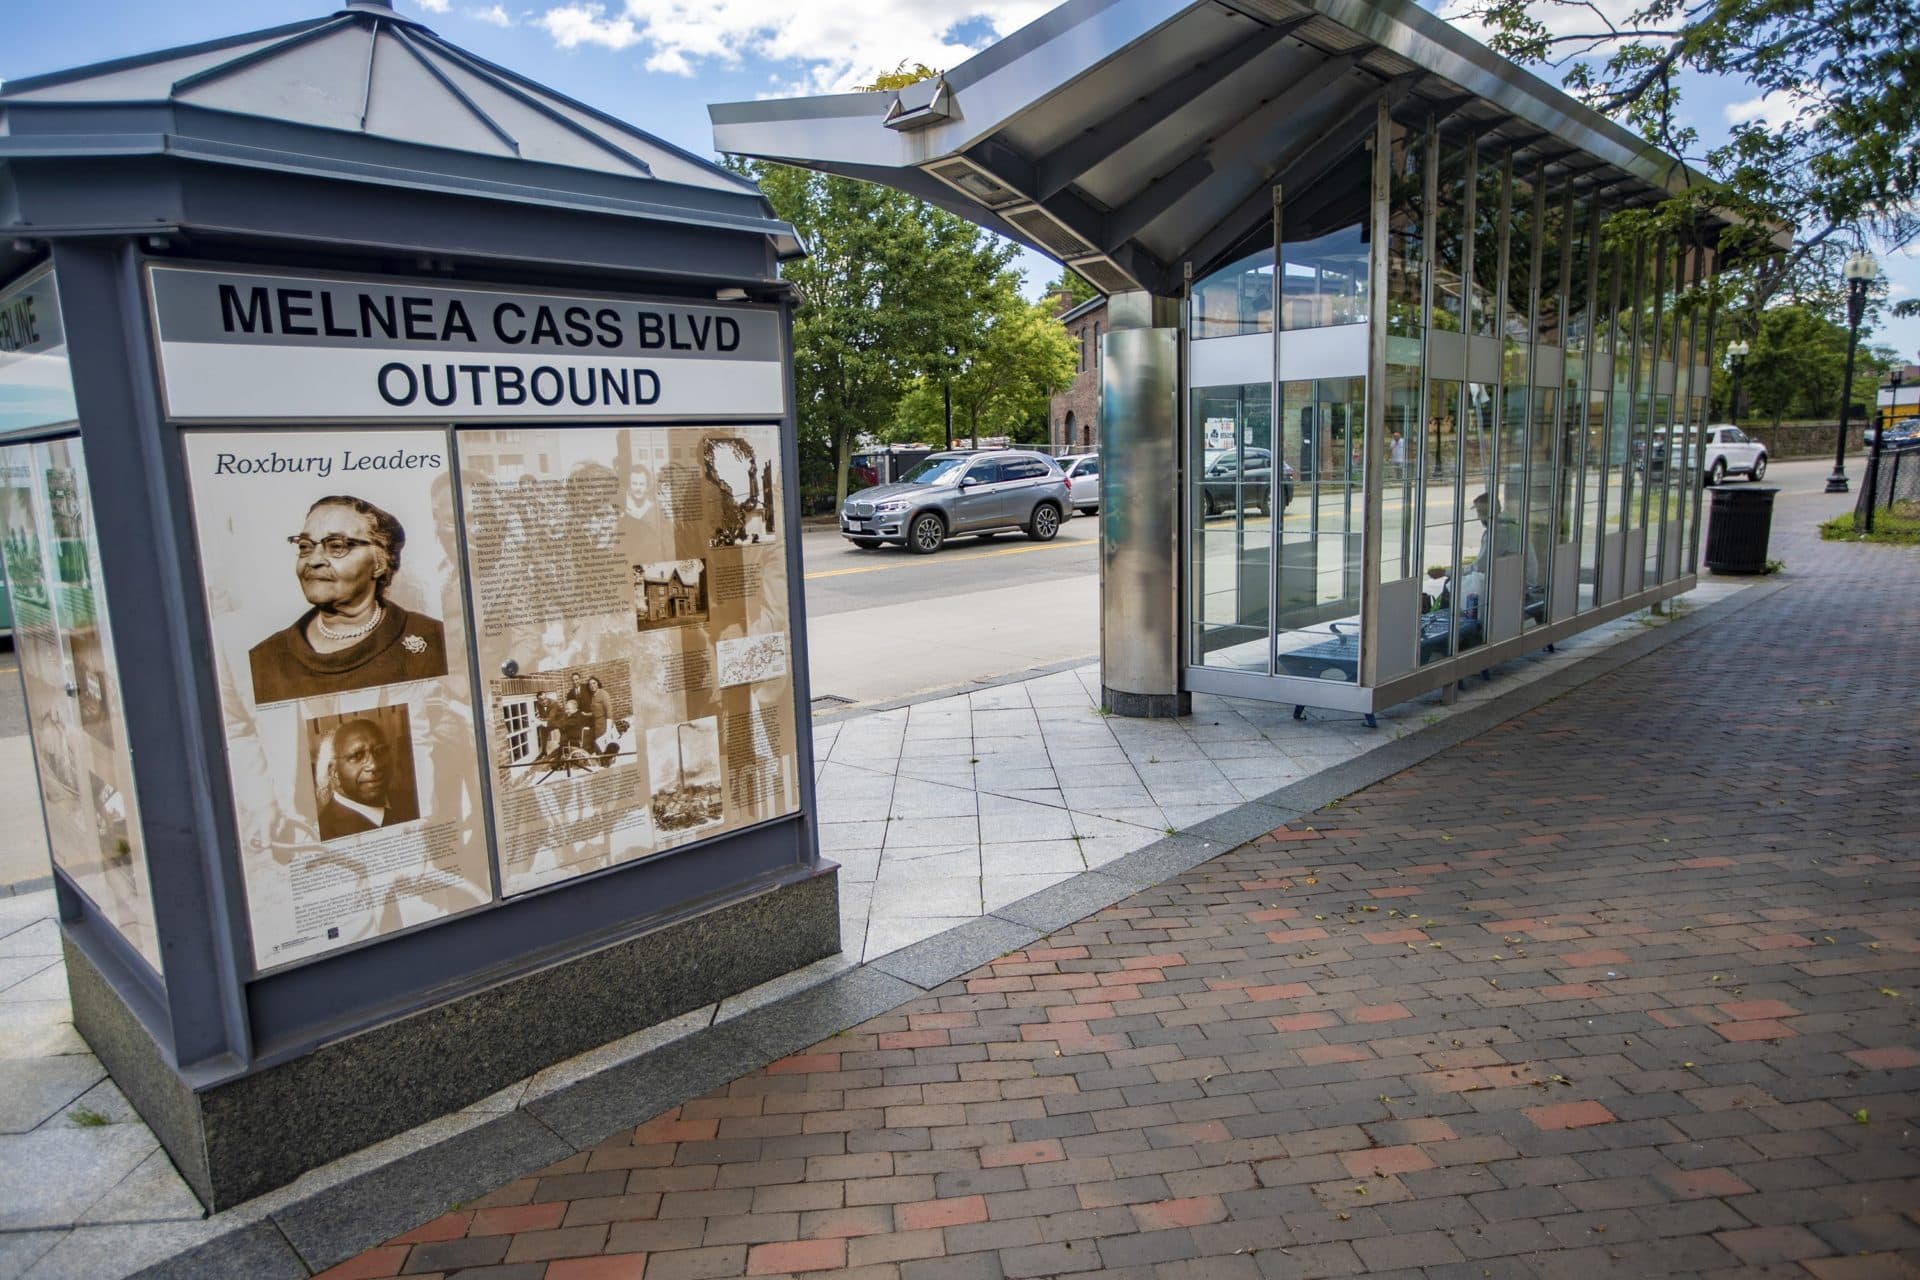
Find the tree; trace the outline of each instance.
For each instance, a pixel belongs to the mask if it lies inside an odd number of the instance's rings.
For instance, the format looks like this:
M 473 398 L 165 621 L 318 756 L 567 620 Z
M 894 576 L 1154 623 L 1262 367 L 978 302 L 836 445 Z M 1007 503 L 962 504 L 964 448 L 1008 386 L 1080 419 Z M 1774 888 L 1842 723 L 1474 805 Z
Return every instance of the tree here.
M 1830 419 L 1838 413 L 1846 357 L 1847 330 L 1814 307 L 1788 303 L 1759 313 L 1742 376 L 1742 404 L 1752 413 L 1777 424 L 1786 419 Z M 1871 391 L 1898 358 L 1890 348 L 1862 345 L 1856 354 L 1855 398 L 1858 403 L 1872 404 Z M 1731 395 L 1731 378 L 1722 361 L 1714 370 L 1715 395 L 1724 404 Z
M 1072 305 L 1077 306 L 1102 295 L 1097 289 L 1070 267 L 1063 266 L 1059 277 L 1047 287 L 1049 294 L 1055 296 L 1066 295 Z
M 1463 11 L 1488 23 L 1492 47 L 1517 61 L 1561 68 L 1566 87 L 1595 109 L 1622 121 L 1665 150 L 1700 167 L 1713 180 L 1637 217 L 1679 227 L 1710 207 L 1733 213 L 1741 222 L 1722 238 L 1722 249 L 1747 255 L 1726 282 L 1729 304 L 1755 317 L 1776 299 L 1789 298 L 1837 317 L 1839 263 L 1851 246 L 1871 238 L 1899 248 L 1920 231 L 1920 0 L 1646 0 L 1617 20 L 1592 0 L 1465 0 Z M 1682 87 L 1693 74 L 1735 78 L 1792 112 L 1788 120 L 1758 118 L 1734 126 L 1728 143 L 1700 152 L 1698 132 L 1680 122 Z M 1798 231 L 1791 251 L 1772 253 L 1765 240 L 1777 226 Z
M 845 499 L 852 446 L 860 434 L 878 434 L 893 420 L 896 403 L 915 377 L 949 368 L 967 350 L 987 297 L 1015 254 L 1014 248 L 966 221 L 889 187 L 772 164 L 741 162 L 736 168 L 759 183 L 777 215 L 795 226 L 810 251 L 807 257 L 787 265 L 783 274 L 801 293 L 794 320 L 794 362 L 803 487 L 818 500 L 830 491 L 836 505 Z
M 1048 301 L 1028 304 L 1018 296 L 1019 278 L 1011 272 L 1003 272 L 986 298 L 978 330 L 957 353 L 950 372 L 943 370 L 920 378 L 902 400 L 885 438 L 899 443 L 944 438 L 946 408 L 950 398 L 956 432 L 969 436 L 1005 435 L 1022 442 L 1044 442 L 1047 432 L 1049 396 L 1071 384 L 1079 360 L 1073 341 L 1058 322 Z

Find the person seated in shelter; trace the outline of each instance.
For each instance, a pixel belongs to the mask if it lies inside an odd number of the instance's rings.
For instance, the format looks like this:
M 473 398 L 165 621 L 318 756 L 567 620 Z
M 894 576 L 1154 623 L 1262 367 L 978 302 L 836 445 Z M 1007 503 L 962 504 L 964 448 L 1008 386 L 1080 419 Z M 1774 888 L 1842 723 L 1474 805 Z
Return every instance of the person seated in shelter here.
M 1481 536 L 1474 555 L 1462 563 L 1460 598 L 1464 616 L 1478 616 L 1478 600 L 1484 594 L 1488 573 L 1496 558 L 1525 554 L 1525 588 L 1530 591 L 1539 584 L 1539 567 L 1537 555 L 1517 520 L 1503 515 L 1496 521 L 1490 518 L 1490 496 L 1484 490 L 1472 500 L 1472 509 L 1481 526 Z M 1447 608 L 1453 606 L 1455 595 L 1450 584 L 1434 602 L 1434 608 Z

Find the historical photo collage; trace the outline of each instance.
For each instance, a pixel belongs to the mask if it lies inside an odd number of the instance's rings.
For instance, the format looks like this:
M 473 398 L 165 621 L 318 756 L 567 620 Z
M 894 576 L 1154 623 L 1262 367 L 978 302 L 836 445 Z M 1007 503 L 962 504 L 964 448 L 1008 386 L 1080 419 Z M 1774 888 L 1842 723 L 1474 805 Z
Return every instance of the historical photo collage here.
M 226 723 L 242 861 L 257 967 L 274 967 L 475 908 L 493 899 L 481 804 L 450 451 L 444 430 L 375 432 L 195 431 L 184 436 Z
M 575 428 L 498 430 L 199 430 L 184 435 L 222 695 L 256 965 L 266 970 L 484 905 L 498 893 L 511 896 L 798 809 L 784 548 L 779 541 L 777 428 Z M 481 683 L 469 675 L 469 625 Z
M 14 616 L 14 643 L 32 717 L 30 733 L 41 782 L 52 859 L 137 952 L 159 973 L 161 964 L 120 693 L 82 446 L 76 439 L 0 447 L 0 548 Z
M 785 554 L 778 532 L 779 432 L 773 427 L 466 429 L 457 434 L 477 645 L 485 689 L 487 736 L 502 892 L 510 895 L 792 812 L 798 807 Z

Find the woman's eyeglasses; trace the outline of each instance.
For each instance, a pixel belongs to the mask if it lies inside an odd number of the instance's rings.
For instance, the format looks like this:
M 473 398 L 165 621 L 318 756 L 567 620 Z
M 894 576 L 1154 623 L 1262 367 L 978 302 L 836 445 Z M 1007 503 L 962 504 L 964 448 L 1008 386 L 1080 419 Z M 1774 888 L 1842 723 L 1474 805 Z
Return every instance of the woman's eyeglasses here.
M 335 560 L 343 559 L 353 548 L 377 545 L 370 540 L 335 534 L 316 540 L 303 535 L 290 535 L 286 541 L 295 549 L 298 556 L 303 559 L 312 555 L 316 547 L 323 549 L 329 558 Z

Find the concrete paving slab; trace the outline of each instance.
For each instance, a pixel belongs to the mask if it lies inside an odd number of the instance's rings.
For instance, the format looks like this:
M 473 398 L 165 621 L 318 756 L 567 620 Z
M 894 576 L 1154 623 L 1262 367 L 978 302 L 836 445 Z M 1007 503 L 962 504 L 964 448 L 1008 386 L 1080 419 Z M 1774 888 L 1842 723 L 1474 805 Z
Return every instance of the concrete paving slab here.
M 156 1139 L 144 1126 L 110 1125 L 93 1128 L 70 1126 L 24 1133 L 0 1134 L 0 1168 L 6 1171 L 7 1195 L 0 1198 L 0 1232 L 66 1226 L 78 1221 L 90 1207 L 159 1147 Z
M 68 1233 L 62 1231 L 25 1231 L 0 1233 L 0 1280 L 15 1280 L 23 1275 Z
M 0 1060 L 0 1134 L 19 1134 L 34 1130 L 59 1114 L 106 1077 L 104 1069 L 91 1055 L 71 1055 L 51 1058 Z
M 164 1150 L 156 1149 L 123 1179 L 98 1199 L 79 1219 L 79 1226 L 157 1222 L 198 1222 L 206 1217 L 205 1211 Z

